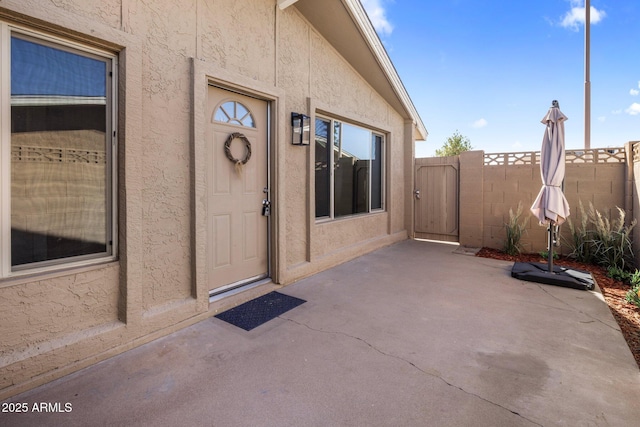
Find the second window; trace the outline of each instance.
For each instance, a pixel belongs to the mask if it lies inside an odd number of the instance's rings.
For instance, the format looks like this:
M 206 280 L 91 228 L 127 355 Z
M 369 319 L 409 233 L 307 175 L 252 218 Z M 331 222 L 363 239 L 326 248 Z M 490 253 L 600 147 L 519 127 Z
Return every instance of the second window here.
M 315 196 L 316 218 L 334 218 L 376 211 L 384 209 L 384 139 L 383 135 L 362 127 L 332 119 L 316 118 L 315 125 Z

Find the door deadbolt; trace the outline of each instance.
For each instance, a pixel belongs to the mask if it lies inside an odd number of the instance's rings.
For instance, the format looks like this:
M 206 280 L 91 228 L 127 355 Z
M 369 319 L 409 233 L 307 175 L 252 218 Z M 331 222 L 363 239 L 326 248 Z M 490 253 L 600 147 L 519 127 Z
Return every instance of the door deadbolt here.
M 265 216 L 270 216 L 271 204 L 271 202 L 267 199 L 263 199 L 262 204 L 262 215 Z

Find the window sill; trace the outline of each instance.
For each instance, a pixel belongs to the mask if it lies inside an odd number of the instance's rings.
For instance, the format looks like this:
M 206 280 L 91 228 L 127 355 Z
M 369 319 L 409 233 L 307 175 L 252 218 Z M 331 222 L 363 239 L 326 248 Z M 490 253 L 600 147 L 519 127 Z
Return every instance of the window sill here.
M 49 268 L 36 270 L 27 270 L 15 273 L 11 275 L 0 279 L 0 289 L 17 285 L 54 279 L 60 277 L 84 273 L 105 268 L 117 267 L 120 262 L 116 259 L 103 259 L 99 260 L 93 260 L 90 262 L 86 261 L 81 264 L 75 264 L 53 269 Z
M 318 218 L 315 219 L 315 224 L 318 225 L 332 223 L 341 222 L 351 220 L 361 219 L 362 218 L 375 216 L 388 213 L 386 210 L 378 210 L 370 212 L 343 216 L 331 218 L 328 217 Z

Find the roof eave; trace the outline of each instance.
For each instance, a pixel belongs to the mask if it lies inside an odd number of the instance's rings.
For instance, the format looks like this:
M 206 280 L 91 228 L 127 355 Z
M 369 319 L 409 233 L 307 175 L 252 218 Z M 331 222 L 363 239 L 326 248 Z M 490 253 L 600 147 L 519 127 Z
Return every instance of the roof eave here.
M 359 28 L 362 35 L 379 65 L 386 76 L 394 92 L 403 106 L 407 113 L 414 122 L 418 136 L 417 140 L 427 140 L 428 132 L 400 77 L 384 47 L 367 14 L 359 0 L 342 0 L 345 4 Z

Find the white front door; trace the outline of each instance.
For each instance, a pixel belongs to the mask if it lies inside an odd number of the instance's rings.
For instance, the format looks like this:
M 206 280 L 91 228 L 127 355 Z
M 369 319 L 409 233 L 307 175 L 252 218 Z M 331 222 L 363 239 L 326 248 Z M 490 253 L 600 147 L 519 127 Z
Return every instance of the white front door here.
M 264 215 L 264 201 L 269 199 L 268 164 L 268 141 L 267 122 L 268 102 L 214 87 L 209 85 L 208 94 L 207 156 L 207 253 L 209 285 L 212 294 L 230 289 L 267 277 L 269 273 L 268 240 L 268 225 L 269 217 Z

